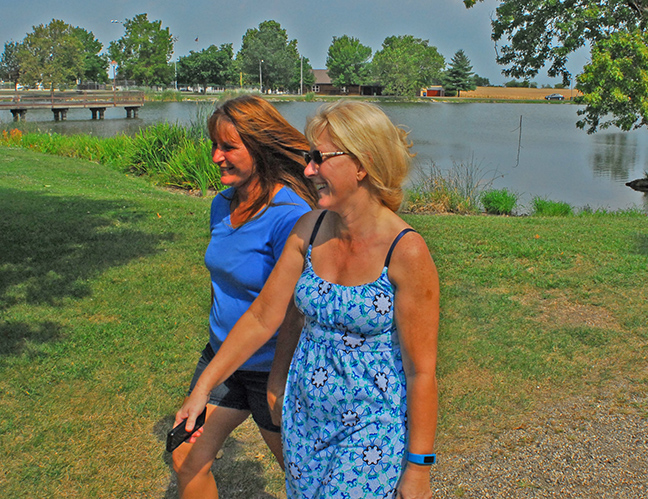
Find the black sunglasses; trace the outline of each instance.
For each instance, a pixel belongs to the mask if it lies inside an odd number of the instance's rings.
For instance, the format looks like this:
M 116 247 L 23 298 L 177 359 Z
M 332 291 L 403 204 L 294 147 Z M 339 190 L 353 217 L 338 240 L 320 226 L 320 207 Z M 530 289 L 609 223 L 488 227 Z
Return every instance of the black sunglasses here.
M 332 152 L 327 152 L 323 153 L 316 149 L 309 151 L 303 151 L 301 152 L 307 164 L 308 164 L 312 161 L 318 166 L 322 164 L 325 160 L 331 157 L 350 154 L 342 151 Z

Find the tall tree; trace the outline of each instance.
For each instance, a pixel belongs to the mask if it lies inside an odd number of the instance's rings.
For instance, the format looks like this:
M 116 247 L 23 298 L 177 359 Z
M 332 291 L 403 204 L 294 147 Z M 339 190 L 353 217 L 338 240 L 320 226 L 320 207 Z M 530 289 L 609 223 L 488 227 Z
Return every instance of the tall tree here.
M 47 25 L 34 26 L 32 32 L 27 34 L 18 51 L 18 59 L 21 74 L 20 80 L 27 85 L 42 84 L 52 89 L 56 86 L 72 84 L 83 74 L 84 64 L 83 45 L 74 33 L 74 27 L 60 20 L 53 20 Z
M 5 43 L 4 47 L 4 51 L 0 60 L 0 78 L 13 82 L 16 89 L 20 78 L 20 66 L 18 58 L 19 44 L 13 41 Z
M 642 61 L 646 45 L 646 29 L 648 22 L 648 0 L 574 0 L 566 1 L 544 0 L 502 0 L 496 10 L 496 16 L 492 21 L 492 38 L 496 43 L 506 39 L 505 44 L 499 48 L 498 63 L 506 66 L 502 73 L 506 75 L 530 80 L 547 64 L 549 77 L 562 76 L 563 84 L 569 85 L 573 77 L 565 66 L 571 53 L 588 45 L 592 47 L 592 62 L 586 66 L 577 86 L 585 94 L 583 100 L 586 105 L 585 119 L 579 122 L 579 126 L 589 125 L 589 133 L 595 132 L 605 112 L 613 113 L 615 119 L 604 122 L 625 129 L 632 114 L 636 117 L 633 123 L 644 126 L 648 117 L 648 106 L 636 105 L 648 98 L 648 88 L 645 84 L 625 87 L 622 82 L 632 75 L 619 73 L 621 67 L 631 70 L 622 60 L 633 60 L 636 64 Z M 479 0 L 463 0 L 468 8 Z M 624 99 L 627 105 L 619 105 Z
M 100 83 L 105 83 L 109 80 L 107 71 L 108 65 L 108 58 L 100 53 L 104 45 L 99 40 L 95 38 L 94 34 L 80 27 L 73 28 L 73 33 L 79 40 L 83 46 L 84 68 L 83 66 L 82 80 Z
M 379 84 L 383 85 L 383 94 L 392 95 L 417 95 L 421 88 L 436 82 L 440 81 L 445 64 L 445 60 L 435 47 L 428 45 L 428 40 L 424 40 L 408 35 L 387 37 L 382 45 L 382 49 L 375 54 L 372 64 L 373 74 Z
M 295 75 L 300 66 L 300 56 L 297 49 L 297 40 L 288 40 L 286 32 L 277 21 L 270 20 L 260 23 L 258 29 L 248 29 L 242 40 L 242 46 L 236 57 L 240 68 L 246 75 L 247 83 L 262 83 L 264 89 L 286 89 L 294 87 Z
M 576 123 L 579 128 L 587 128 L 588 133 L 594 133 L 599 127 L 605 129 L 613 125 L 625 131 L 648 125 L 648 34 L 635 29 L 632 33 L 615 33 L 608 39 L 600 41 L 593 47 L 591 61 L 578 76 L 578 87 L 584 94 L 582 101 L 587 107 L 583 110 L 578 110 L 578 114 L 585 117 Z
M 470 61 L 463 50 L 459 50 L 454 55 L 444 76 L 444 85 L 446 90 L 455 91 L 457 92 L 457 96 L 460 96 L 460 91 L 465 90 L 474 90 L 476 87 L 474 75 Z
M 208 84 L 222 85 L 233 84 L 236 80 L 237 76 L 234 69 L 233 52 L 233 48 L 231 43 L 227 44 L 223 44 L 219 47 L 213 45 L 199 52 L 190 51 L 190 55 L 179 58 L 177 68 L 177 78 L 179 82 L 194 85 L 199 85 L 205 88 Z
M 137 15 L 132 19 L 127 19 L 124 23 L 125 35 L 118 40 L 110 43 L 108 52 L 111 59 L 118 63 L 118 77 L 122 79 L 132 79 L 147 86 L 152 85 L 168 85 L 174 80 L 174 67 L 169 62 L 173 53 L 174 39 L 168 28 L 162 28 L 162 20 L 149 21 L 146 13 Z
M 344 35 L 341 37 L 333 37 L 333 41 L 328 50 L 326 65 L 328 71 L 328 75 L 335 86 L 340 87 L 351 85 L 361 85 L 367 83 L 370 78 L 370 68 L 369 64 L 372 54 L 372 50 L 369 46 L 362 45 L 358 39 Z

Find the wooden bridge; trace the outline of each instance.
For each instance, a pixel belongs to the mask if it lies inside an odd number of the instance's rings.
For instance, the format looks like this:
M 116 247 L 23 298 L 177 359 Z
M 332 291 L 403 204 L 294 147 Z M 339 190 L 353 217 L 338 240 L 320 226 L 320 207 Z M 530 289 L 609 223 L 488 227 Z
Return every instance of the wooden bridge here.
M 74 108 L 86 108 L 90 110 L 92 119 L 104 119 L 104 113 L 107 108 L 120 107 L 126 109 L 126 118 L 137 118 L 138 111 L 144 104 L 144 93 L 140 91 L 62 91 L 54 92 L 29 90 L 10 93 L 0 93 L 0 110 L 9 109 L 13 116 L 14 121 L 24 120 L 28 109 L 49 109 L 53 111 L 55 121 L 66 120 L 68 110 Z

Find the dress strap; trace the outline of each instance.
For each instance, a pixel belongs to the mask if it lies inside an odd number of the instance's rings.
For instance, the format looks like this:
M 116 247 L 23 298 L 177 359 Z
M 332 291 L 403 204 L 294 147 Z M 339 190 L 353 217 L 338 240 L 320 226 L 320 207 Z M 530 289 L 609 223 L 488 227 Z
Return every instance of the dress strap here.
M 320 215 L 317 220 L 312 232 L 309 243 L 309 246 L 313 246 L 312 245 L 319 230 L 321 224 L 327 212 L 325 209 Z
M 417 232 L 412 228 L 405 228 L 398 234 L 392 243 L 387 255 L 385 261 L 384 267 L 388 267 L 391 259 L 392 253 L 396 245 L 405 234 L 409 232 Z

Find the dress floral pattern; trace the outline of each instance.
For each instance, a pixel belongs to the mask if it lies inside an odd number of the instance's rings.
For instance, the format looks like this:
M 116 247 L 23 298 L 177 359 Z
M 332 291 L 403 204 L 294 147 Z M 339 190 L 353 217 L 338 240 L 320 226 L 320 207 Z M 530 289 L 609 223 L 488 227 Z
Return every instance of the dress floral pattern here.
M 293 499 L 366 498 L 393 498 L 403 465 L 406 445 L 406 386 L 397 332 L 393 320 L 394 290 L 387 276 L 387 262 L 379 278 L 374 282 L 358 286 L 343 286 L 322 280 L 312 269 L 310 245 L 306 255 L 305 268 L 295 289 L 295 302 L 305 317 L 305 325 L 290 368 L 283 409 L 283 434 L 288 497 Z

